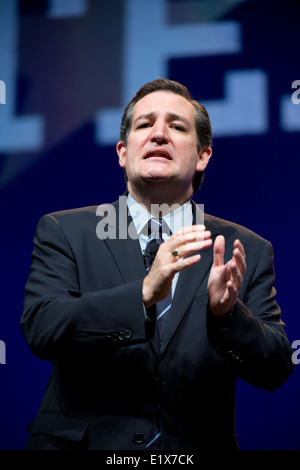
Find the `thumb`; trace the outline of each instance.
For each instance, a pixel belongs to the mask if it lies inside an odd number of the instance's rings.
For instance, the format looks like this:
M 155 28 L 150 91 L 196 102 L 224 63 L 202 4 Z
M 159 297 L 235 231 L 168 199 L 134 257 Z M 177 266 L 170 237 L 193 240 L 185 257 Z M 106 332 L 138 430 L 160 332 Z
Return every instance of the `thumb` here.
M 225 240 L 224 236 L 220 235 L 221 236 L 217 236 L 214 244 L 213 255 L 213 265 L 214 267 L 219 266 L 223 266 L 224 262 L 225 244 Z

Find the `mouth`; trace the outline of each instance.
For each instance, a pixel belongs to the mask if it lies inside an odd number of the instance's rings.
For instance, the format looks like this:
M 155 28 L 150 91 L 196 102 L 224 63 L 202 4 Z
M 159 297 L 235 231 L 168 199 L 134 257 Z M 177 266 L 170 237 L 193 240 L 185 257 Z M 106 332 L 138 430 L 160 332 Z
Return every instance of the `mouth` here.
M 163 159 L 172 160 L 171 156 L 170 155 L 166 150 L 162 149 L 154 149 L 152 150 L 147 152 L 144 158 L 145 159 L 154 158 Z

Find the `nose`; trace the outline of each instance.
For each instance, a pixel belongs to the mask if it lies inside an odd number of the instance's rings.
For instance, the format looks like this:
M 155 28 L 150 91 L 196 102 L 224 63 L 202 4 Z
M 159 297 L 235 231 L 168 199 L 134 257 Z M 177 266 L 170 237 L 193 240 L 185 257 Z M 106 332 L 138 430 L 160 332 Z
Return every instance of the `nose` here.
M 152 130 L 150 138 L 151 142 L 156 142 L 160 144 L 167 143 L 169 139 L 168 136 L 168 132 L 166 126 L 166 124 L 162 122 L 156 122 L 152 128 Z

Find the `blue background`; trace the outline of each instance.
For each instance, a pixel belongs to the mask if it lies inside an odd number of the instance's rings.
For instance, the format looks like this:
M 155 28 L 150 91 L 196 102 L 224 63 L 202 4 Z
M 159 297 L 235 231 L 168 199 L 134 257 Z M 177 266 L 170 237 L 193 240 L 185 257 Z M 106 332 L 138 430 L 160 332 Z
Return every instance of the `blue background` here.
M 6 364 L 0 364 L 0 449 L 23 449 L 27 438 L 26 428 L 38 410 L 50 371 L 50 364 L 37 359 L 29 351 L 19 325 L 22 312 L 23 290 L 28 275 L 35 227 L 40 217 L 48 212 L 115 201 L 125 190 L 123 173 L 118 164 L 114 140 L 100 136 L 99 112 L 112 108 L 121 109 L 126 102 L 124 88 L 130 96 L 146 81 L 163 76 L 179 81 L 186 85 L 194 97 L 205 104 L 212 117 L 214 135 L 213 156 L 206 171 L 204 184 L 194 200 L 205 205 L 205 211 L 248 227 L 272 242 L 275 256 L 277 298 L 290 342 L 300 339 L 299 300 L 299 173 L 300 105 L 292 103 L 292 83 L 299 78 L 299 1 L 238 1 L 175 1 L 159 0 L 134 2 L 117 0 L 107 2 L 102 0 L 56 1 L 0 0 L 0 79 L 6 83 L 6 104 L 0 104 L 0 160 L 1 268 L 0 339 L 6 344 Z M 300 366 L 296 365 L 293 375 L 279 390 L 271 393 L 259 390 L 239 380 L 237 388 L 236 420 L 240 449 L 300 449 L 299 412 Z M 162 19 L 148 16 L 148 4 L 165 7 L 164 28 L 230 24 L 238 28 L 237 51 L 220 52 L 224 38 L 217 40 L 213 28 L 199 38 L 199 53 L 188 46 L 186 51 L 166 53 L 161 67 L 157 68 L 154 61 L 161 53 L 162 44 L 156 22 Z M 235 111 L 230 114 L 230 94 L 225 85 L 228 72 L 247 79 L 240 86 L 240 126 L 234 122 Z M 26 133 L 37 143 L 26 144 L 26 139 L 7 124 L 34 115 L 39 125 Z M 214 107 L 215 102 L 228 104 L 228 114 L 219 119 Z M 176 48 L 185 47 L 186 33 L 176 33 Z M 132 72 L 129 58 L 140 59 L 140 74 Z M 141 28 L 132 39 L 128 36 L 135 33 L 128 26 L 130 19 Z M 153 38 L 144 50 L 143 34 Z M 9 32 L 13 33 L 15 40 L 9 39 Z M 216 43 L 213 50 L 208 49 L 211 43 Z M 251 108 L 259 100 L 256 110 Z M 259 79 L 252 82 L 253 74 Z

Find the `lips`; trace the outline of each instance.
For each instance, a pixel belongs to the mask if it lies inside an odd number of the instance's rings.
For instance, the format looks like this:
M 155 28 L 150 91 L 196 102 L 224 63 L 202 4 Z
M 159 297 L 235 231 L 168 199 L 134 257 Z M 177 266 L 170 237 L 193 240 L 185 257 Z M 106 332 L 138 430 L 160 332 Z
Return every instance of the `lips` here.
M 149 151 L 148 151 L 145 156 L 144 159 L 153 158 L 153 157 L 166 158 L 164 159 L 170 160 L 172 159 L 170 155 L 166 150 L 162 149 L 153 149 Z

